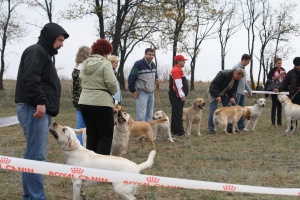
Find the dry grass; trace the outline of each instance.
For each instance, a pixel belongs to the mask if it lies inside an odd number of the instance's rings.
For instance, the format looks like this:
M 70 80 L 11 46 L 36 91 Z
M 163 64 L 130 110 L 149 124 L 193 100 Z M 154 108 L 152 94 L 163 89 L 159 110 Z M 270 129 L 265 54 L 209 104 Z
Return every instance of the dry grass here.
M 161 140 L 156 143 L 158 152 L 153 168 L 145 171 L 144 173 L 153 175 L 197 180 L 272 187 L 293 188 L 299 187 L 300 181 L 300 159 L 299 152 L 300 146 L 299 131 L 293 134 L 284 134 L 285 120 L 283 120 L 283 127 L 272 127 L 270 121 L 270 113 L 271 99 L 268 98 L 266 107 L 263 111 L 262 117 L 257 126 L 257 132 L 242 132 L 236 135 L 229 136 L 219 132 L 213 135 L 207 133 L 207 119 L 209 108 L 209 101 L 204 111 L 201 130 L 202 136 L 198 137 L 193 130 L 191 137 L 178 139 L 175 143 L 170 143 L 166 140 Z M 150 200 L 194 200 L 203 199 L 208 200 L 231 199 L 237 200 L 246 199 L 263 199 L 267 200 L 298 199 L 298 197 L 267 195 L 197 190 L 183 189 L 175 189 L 156 187 L 139 187 L 136 197 L 140 200 L 145 199 Z M 22 158 L 25 145 L 25 141 L 20 124 L 8 127 L 1 128 L 0 153 L 2 155 Z M 0 177 L 1 199 L 20 199 L 22 194 L 21 173 L 0 169 Z M 46 195 L 49 200 L 64 199 L 72 199 L 72 187 L 70 179 L 45 176 Z M 63 89 L 61 103 L 61 113 L 54 119 L 63 124 L 75 127 L 75 111 L 72 106 L 71 95 L 71 81 L 62 81 Z M 0 91 L 0 103 L 1 109 L 0 118 L 15 115 L 16 104 L 14 102 L 14 81 L 4 81 L 5 91 Z M 146 143 L 146 148 L 141 152 L 140 145 L 137 141 L 130 141 L 129 153 L 126 157 L 135 162 L 139 163 L 144 161 L 151 149 L 151 145 Z M 99 187 L 85 189 L 89 199 L 118 199 L 113 193 L 112 188 L 108 185 Z M 47 162 L 64 163 L 63 153 L 50 135 Z M 155 110 L 165 110 L 170 117 L 170 106 L 167 94 L 167 82 L 160 85 L 161 107 L 156 101 Z M 195 83 L 196 91 L 191 91 L 186 102 L 192 102 L 198 96 L 207 99 L 205 93 L 209 83 Z M 123 94 L 126 111 L 135 118 L 134 102 L 131 98 L 129 93 L 125 91 Z M 246 99 L 246 105 L 253 105 L 253 99 Z

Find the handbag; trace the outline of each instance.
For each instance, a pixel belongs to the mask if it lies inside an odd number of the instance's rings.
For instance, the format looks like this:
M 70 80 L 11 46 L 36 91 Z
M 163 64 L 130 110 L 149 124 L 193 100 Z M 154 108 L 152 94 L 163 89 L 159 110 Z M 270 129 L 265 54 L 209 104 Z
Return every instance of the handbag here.
M 273 91 L 274 89 L 279 87 L 279 82 L 276 82 L 272 80 L 267 80 L 267 91 Z

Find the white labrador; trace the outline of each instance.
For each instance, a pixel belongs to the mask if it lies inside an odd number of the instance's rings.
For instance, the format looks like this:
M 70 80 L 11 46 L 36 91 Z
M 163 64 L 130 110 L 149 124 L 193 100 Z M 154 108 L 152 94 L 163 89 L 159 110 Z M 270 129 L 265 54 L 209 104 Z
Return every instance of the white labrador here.
M 263 98 L 261 98 L 255 101 L 255 105 L 253 106 L 245 106 L 246 108 L 250 108 L 252 113 L 251 120 L 248 120 L 248 121 L 245 128 L 248 129 L 248 127 L 250 123 L 250 122 L 254 120 L 254 125 L 253 123 L 252 131 L 254 131 L 256 127 L 258 121 L 261 115 L 262 110 L 265 106 L 266 104 L 266 100 Z
M 300 105 L 292 103 L 288 96 L 279 94 L 278 97 L 279 102 L 281 103 L 284 108 L 286 117 L 287 124 L 287 128 L 285 131 L 285 132 L 289 132 L 291 128 L 291 120 L 292 122 L 293 128 L 292 132 L 294 132 L 295 131 L 297 126 L 296 127 L 296 123 L 299 119 L 300 121 Z
M 164 118 L 168 120 L 163 122 L 157 123 L 152 125 L 154 136 L 154 140 L 155 140 L 160 137 L 167 137 L 170 142 L 174 142 L 174 141 L 171 135 L 170 128 L 170 122 L 168 117 L 164 111 L 160 110 L 156 112 L 155 113 L 153 117 L 154 120 L 160 119 Z
M 75 133 L 72 128 L 66 126 L 62 126 L 55 122 L 51 126 L 50 132 L 56 139 L 59 145 L 63 151 L 66 160 L 66 164 L 71 165 L 115 171 L 134 173 L 139 173 L 144 170 L 148 168 L 152 167 L 156 153 L 155 149 L 151 151 L 146 162 L 139 164 L 137 164 L 127 159 L 120 157 L 97 154 L 92 151 L 86 149 L 82 146 L 77 138 Z M 133 195 L 136 193 L 137 185 L 126 184 L 122 183 L 112 183 L 113 189 L 122 199 L 127 200 L 132 200 L 136 199 Z M 73 200 L 80 199 L 80 195 L 82 191 L 82 186 L 96 186 L 102 182 L 82 180 L 84 179 L 72 178 L 73 188 Z

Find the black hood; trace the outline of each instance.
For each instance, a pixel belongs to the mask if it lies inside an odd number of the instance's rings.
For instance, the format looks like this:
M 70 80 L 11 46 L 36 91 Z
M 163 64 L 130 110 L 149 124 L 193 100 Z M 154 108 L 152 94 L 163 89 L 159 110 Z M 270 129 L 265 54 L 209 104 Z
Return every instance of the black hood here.
M 45 25 L 41 31 L 39 38 L 38 43 L 39 44 L 48 52 L 50 56 L 52 56 L 58 53 L 57 49 L 53 49 L 55 48 L 53 46 L 55 41 L 59 35 L 64 35 L 65 40 L 66 39 L 70 36 L 69 35 L 62 27 L 55 23 L 49 23 Z

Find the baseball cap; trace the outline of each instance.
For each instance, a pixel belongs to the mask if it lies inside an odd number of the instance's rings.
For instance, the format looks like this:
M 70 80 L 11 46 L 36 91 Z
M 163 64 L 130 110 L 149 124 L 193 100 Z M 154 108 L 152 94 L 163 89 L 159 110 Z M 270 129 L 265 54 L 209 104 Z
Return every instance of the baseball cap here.
M 189 59 L 186 58 L 182 55 L 176 55 L 174 58 L 175 61 L 184 61 Z

